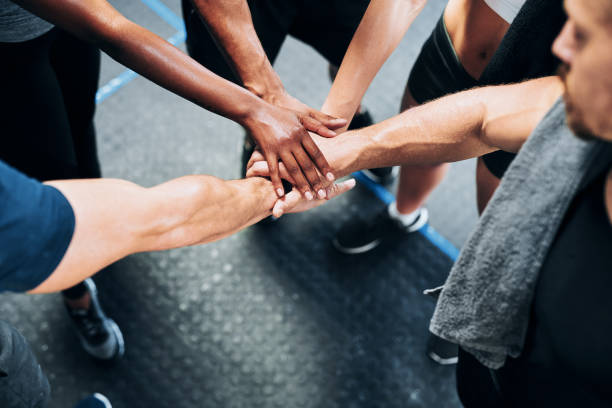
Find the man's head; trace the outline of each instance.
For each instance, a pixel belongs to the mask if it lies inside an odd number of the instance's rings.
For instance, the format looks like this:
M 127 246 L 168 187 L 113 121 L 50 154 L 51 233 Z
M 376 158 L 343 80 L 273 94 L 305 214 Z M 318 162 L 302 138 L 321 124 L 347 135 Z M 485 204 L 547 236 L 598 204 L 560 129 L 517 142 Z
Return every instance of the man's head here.
M 568 122 L 571 127 L 580 137 L 604 139 L 612 142 L 612 0 L 564 0 L 569 19 L 553 45 L 553 51 L 562 61 L 561 75 L 564 80 Z

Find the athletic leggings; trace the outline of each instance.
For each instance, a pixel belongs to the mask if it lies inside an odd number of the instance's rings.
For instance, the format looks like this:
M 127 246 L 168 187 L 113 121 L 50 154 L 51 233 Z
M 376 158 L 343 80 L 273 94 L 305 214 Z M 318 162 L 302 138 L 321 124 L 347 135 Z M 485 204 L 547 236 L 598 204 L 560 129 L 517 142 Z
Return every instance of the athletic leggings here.
M 41 181 L 57 179 L 98 178 L 101 174 L 97 156 L 93 118 L 95 109 L 95 95 L 98 85 L 100 62 L 100 50 L 84 43 L 59 29 L 55 28 L 36 39 L 20 43 L 0 43 L 0 144 L 0 158 L 25 174 Z M 87 288 L 80 284 L 63 292 L 66 297 L 75 299 L 84 294 Z

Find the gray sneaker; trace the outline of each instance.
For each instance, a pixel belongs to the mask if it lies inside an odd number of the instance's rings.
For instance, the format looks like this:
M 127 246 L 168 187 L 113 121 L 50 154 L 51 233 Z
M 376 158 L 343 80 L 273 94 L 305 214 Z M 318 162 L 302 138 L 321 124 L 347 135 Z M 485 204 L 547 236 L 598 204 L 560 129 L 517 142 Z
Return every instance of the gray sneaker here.
M 66 305 L 68 313 L 72 320 L 81 344 L 85 351 L 94 358 L 102 360 L 109 360 L 122 357 L 125 351 L 125 347 L 122 333 L 116 323 L 111 319 L 106 316 L 100 305 L 97 293 L 97 287 L 91 278 L 84 280 L 85 284 L 91 297 L 91 303 L 89 309 L 81 309 L 71 308 Z

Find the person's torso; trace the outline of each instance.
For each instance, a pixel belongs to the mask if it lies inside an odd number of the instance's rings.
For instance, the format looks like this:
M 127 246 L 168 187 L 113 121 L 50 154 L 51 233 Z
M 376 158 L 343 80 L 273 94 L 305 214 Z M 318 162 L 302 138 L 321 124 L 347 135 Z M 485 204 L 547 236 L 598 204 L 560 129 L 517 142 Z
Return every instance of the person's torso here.
M 566 214 L 541 270 L 532 308 L 531 318 L 524 351 L 518 359 L 509 359 L 506 365 L 498 374 L 505 396 L 513 400 L 515 406 L 584 406 L 595 407 L 612 406 L 612 297 L 612 225 L 606 203 L 606 184 L 610 190 L 609 170 L 602 173 L 576 196 Z
M 17 5 L 10 0 L 0 0 L 0 42 L 9 43 L 16 43 L 28 41 L 38 37 L 44 34 L 53 28 L 52 24 L 38 17 Z
M 518 0 L 514 1 L 508 0 L 487 1 L 483 0 L 450 0 L 445 10 L 444 17 L 447 29 L 455 50 L 461 62 L 466 70 L 473 78 L 478 79 L 500 44 L 510 25 L 518 13 L 525 0 Z M 506 7 L 491 7 L 501 3 Z

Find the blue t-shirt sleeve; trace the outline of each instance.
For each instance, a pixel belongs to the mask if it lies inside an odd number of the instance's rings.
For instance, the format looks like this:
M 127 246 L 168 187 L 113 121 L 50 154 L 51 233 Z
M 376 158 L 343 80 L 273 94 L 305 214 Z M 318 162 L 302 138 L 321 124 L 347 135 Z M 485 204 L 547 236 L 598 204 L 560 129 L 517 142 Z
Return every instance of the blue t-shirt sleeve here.
M 25 292 L 38 286 L 54 271 L 63 257 L 71 241 L 75 225 L 74 213 L 67 199 L 56 189 L 29 178 L 0 161 L 0 291 Z

